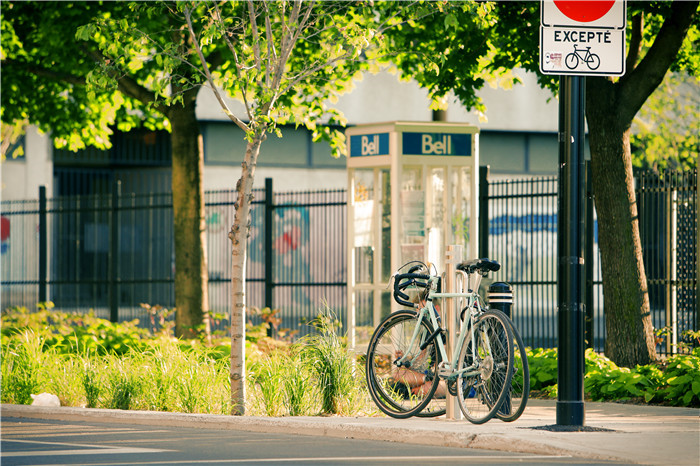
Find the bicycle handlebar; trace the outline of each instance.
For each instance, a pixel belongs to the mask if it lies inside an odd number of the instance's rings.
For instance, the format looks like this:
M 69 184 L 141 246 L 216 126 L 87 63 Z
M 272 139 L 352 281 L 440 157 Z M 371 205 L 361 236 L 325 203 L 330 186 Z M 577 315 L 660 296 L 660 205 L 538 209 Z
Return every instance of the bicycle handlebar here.
M 406 273 L 404 274 L 397 274 L 394 278 L 394 290 L 393 295 L 396 302 L 402 305 L 414 308 L 419 304 L 410 302 L 410 297 L 401 291 L 414 284 L 423 288 L 427 288 L 430 276 L 425 274 L 411 273 Z M 417 280 L 425 280 L 425 282 L 421 282 Z

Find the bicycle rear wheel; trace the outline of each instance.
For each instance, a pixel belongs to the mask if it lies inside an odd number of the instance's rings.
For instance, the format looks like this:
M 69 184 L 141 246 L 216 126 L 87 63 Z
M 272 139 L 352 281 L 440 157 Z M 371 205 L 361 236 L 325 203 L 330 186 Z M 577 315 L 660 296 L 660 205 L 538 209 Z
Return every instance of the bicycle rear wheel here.
M 508 319 L 513 337 L 514 351 L 513 368 L 511 381 L 507 396 L 499 409 L 496 413 L 496 417 L 506 422 L 513 422 L 521 416 L 525 408 L 529 398 L 530 384 L 529 366 L 525 346 L 519 333 L 509 318 Z
M 434 339 L 422 350 L 418 347 L 432 332 L 431 324 L 422 320 L 418 339 L 413 346 L 409 347 L 415 329 L 418 324 L 417 312 L 406 310 L 391 314 L 377 327 L 369 343 L 366 364 L 366 373 L 368 389 L 373 400 L 384 413 L 394 418 L 406 418 L 418 413 L 429 404 L 438 387 L 439 379 L 437 374 L 438 360 L 438 351 Z M 399 367 L 396 362 L 404 355 L 409 355 L 405 359 L 409 364 Z
M 479 317 L 474 324 L 473 333 L 468 336 L 460 351 L 458 371 L 468 370 L 457 378 L 457 397 L 459 406 L 465 417 L 471 422 L 477 424 L 482 424 L 493 418 L 503 402 L 507 394 L 507 388 L 511 382 L 514 349 L 512 333 L 506 316 L 499 311 L 488 311 Z

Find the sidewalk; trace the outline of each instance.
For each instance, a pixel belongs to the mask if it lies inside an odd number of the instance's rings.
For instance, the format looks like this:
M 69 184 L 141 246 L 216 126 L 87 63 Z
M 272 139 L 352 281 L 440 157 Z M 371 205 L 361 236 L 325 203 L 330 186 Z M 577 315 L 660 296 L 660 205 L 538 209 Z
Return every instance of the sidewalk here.
M 552 431 L 556 421 L 556 401 L 531 400 L 522 417 L 513 423 L 492 420 L 483 425 L 474 425 L 465 420 L 428 419 L 416 418 L 401 420 L 384 417 L 292 417 L 278 418 L 189 414 L 73 408 L 68 407 L 52 408 L 18 405 L 2 405 L 1 416 L 12 416 L 30 418 L 124 422 L 138 424 L 177 425 L 190 427 L 304 434 L 449 446 L 538 454 L 566 455 L 597 460 L 615 460 L 643 464 L 699 465 L 700 461 L 700 409 L 586 402 L 585 407 L 585 432 Z

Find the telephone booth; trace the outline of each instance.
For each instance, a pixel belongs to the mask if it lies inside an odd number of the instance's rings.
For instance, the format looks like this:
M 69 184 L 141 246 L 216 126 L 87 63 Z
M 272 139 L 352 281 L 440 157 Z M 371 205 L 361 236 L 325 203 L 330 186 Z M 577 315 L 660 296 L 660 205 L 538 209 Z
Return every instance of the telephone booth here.
M 355 126 L 346 131 L 348 150 L 348 326 L 350 347 L 363 352 L 374 329 L 385 316 L 398 309 L 388 287 L 391 275 L 402 265 L 413 259 L 434 264 L 439 274 L 444 272 L 447 245 L 462 245 L 465 258 L 477 257 L 478 237 L 478 128 L 472 125 L 440 122 L 397 122 Z

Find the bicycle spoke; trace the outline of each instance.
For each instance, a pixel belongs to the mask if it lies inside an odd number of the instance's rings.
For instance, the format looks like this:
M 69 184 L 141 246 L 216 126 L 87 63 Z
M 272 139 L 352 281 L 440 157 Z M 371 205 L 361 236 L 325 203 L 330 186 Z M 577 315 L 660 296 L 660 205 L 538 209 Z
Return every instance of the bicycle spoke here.
M 371 340 L 368 350 L 366 372 L 369 392 L 377 406 L 388 415 L 399 418 L 409 417 L 421 411 L 430 401 L 438 386 L 437 371 L 437 349 L 433 341 L 422 352 L 418 346 L 418 342 L 414 343 L 413 347 L 409 347 L 418 321 L 415 312 L 403 311 L 391 315 L 380 325 Z M 420 342 L 431 333 L 430 328 L 426 323 L 421 323 Z
M 473 375 L 464 374 L 457 379 L 457 397 L 460 408 L 467 419 L 478 424 L 486 422 L 493 417 L 505 398 L 512 373 L 513 349 L 512 336 L 504 315 L 496 311 L 490 311 L 481 316 L 474 326 L 474 341 L 469 337 L 461 349 L 458 370 L 462 371 L 473 366 L 476 370 Z

